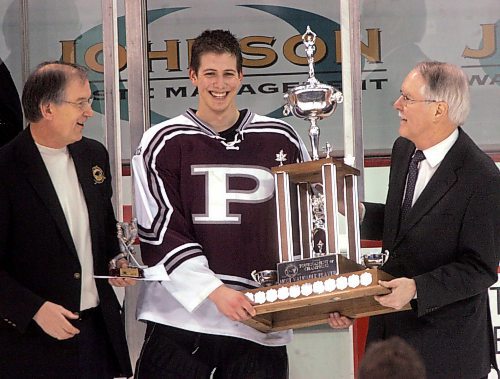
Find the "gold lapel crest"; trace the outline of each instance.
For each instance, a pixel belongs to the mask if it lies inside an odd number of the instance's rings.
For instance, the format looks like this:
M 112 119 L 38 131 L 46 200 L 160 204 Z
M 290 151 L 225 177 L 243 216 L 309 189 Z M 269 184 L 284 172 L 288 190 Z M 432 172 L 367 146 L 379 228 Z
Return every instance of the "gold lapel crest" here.
M 94 179 L 94 184 L 102 184 L 105 180 L 106 178 L 102 169 L 97 165 L 92 167 L 92 172 Z

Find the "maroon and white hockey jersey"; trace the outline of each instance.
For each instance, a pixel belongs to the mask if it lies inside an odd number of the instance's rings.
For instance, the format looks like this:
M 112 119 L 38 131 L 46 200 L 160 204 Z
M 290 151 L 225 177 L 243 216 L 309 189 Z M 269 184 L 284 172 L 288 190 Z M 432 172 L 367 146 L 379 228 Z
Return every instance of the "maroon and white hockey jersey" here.
M 285 154 L 288 164 L 308 159 L 306 147 L 291 126 L 282 121 L 262 116 L 246 111 L 239 121 L 233 141 L 227 141 L 196 117 L 195 112 L 189 109 L 185 114 L 157 125 L 146 131 L 132 161 L 134 178 L 136 216 L 138 220 L 142 257 L 145 265 L 164 265 L 170 281 L 144 283 L 138 303 L 138 318 L 198 332 L 239 337 L 267 345 L 282 345 L 290 340 L 290 332 L 264 334 L 238 322 L 232 321 L 220 313 L 207 296 L 222 283 L 238 290 L 257 286 L 249 274 L 254 270 L 274 269 L 278 260 L 278 246 L 273 177 L 270 168 L 279 164 L 276 159 L 281 150 Z

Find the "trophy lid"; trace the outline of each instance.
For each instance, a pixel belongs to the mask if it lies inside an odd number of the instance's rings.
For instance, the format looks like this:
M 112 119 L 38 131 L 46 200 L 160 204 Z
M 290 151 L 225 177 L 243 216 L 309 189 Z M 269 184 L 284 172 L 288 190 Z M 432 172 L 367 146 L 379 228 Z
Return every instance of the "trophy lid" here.
M 307 29 L 302 38 L 304 44 L 309 66 L 309 77 L 306 82 L 289 90 L 284 96 L 287 103 L 283 112 L 286 117 L 291 113 L 300 118 L 307 119 L 321 119 L 330 115 L 335 111 L 337 104 L 343 102 L 343 94 L 331 85 L 319 82 L 315 77 L 314 66 L 314 55 L 316 48 L 315 44 L 316 38 L 316 34 L 307 25 Z
M 325 117 L 329 116 L 335 111 L 337 104 L 343 102 L 343 94 L 331 85 L 321 83 L 315 78 L 314 69 L 314 58 L 316 34 L 307 25 L 307 29 L 302 38 L 305 47 L 309 69 L 309 78 L 305 83 L 289 90 L 284 96 L 286 103 L 283 112 L 284 116 L 288 116 L 291 112 L 296 117 L 309 120 L 311 124 L 309 132 L 312 148 L 312 156 L 313 160 L 319 159 L 318 151 L 319 137 L 319 129 L 316 124 L 316 120 L 320 120 Z

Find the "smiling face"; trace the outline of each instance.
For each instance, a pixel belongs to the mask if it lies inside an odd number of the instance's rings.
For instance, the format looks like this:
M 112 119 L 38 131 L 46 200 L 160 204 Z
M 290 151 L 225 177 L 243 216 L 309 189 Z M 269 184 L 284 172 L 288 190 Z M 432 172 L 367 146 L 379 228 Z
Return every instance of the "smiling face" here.
M 439 130 L 438 120 L 435 116 L 439 102 L 427 102 L 424 96 L 425 80 L 417 71 L 411 71 L 403 82 L 401 89 L 402 95 L 394 102 L 394 107 L 398 112 L 400 120 L 399 134 L 413 142 L 419 149 L 424 149 L 432 146 L 435 140 L 435 135 Z M 405 97 L 412 100 L 406 101 Z
M 196 72 L 191 68 L 189 73 L 191 81 L 198 88 L 199 100 L 197 115 L 204 120 L 210 120 L 216 118 L 221 118 L 232 117 L 238 112 L 235 99 L 243 77 L 242 73 L 237 71 L 237 66 L 236 57 L 228 53 L 219 54 L 210 52 L 201 55 L 199 70 Z
M 48 147 L 55 148 L 61 148 L 78 141 L 82 139 L 82 134 L 85 122 L 93 115 L 93 111 L 88 101 L 91 96 L 90 86 L 88 80 L 83 81 L 77 77 L 69 80 L 64 92 L 63 102 L 57 103 L 52 103 L 42 105 L 42 111 L 45 121 L 43 126 L 37 129 L 37 134 L 36 142 Z

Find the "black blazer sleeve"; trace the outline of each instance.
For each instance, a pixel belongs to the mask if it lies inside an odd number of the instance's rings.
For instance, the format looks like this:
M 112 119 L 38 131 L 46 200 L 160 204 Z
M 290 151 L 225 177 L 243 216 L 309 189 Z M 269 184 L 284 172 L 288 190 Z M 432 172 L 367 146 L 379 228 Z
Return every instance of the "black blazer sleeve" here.
M 9 195 L 5 188 L 10 184 L 4 180 L 0 180 L 0 284 L 0 317 L 3 321 L 16 328 L 22 331 L 26 329 L 33 317 L 45 300 L 20 284 L 17 280 L 13 278 L 9 271 L 12 269 L 9 265 L 8 256 L 11 252 L 11 247 L 8 242 L 11 222 L 11 216 L 15 211 L 9 201 Z M 26 275 L 29 275 L 29 267 L 27 265 L 26 269 Z M 17 270 L 22 272 L 22 267 Z M 25 263 L 29 266 L 29 261 Z M 29 236 L 24 237 L 29 238 Z
M 363 202 L 366 211 L 364 218 L 361 223 L 361 238 L 369 240 L 382 240 L 383 234 L 383 230 L 384 222 L 383 224 L 385 209 L 385 205 L 376 203 Z

